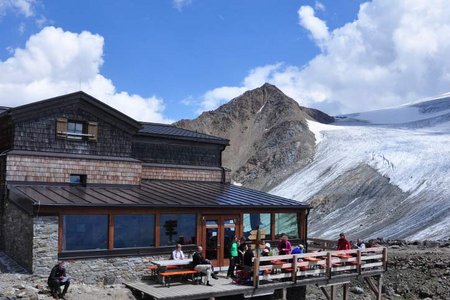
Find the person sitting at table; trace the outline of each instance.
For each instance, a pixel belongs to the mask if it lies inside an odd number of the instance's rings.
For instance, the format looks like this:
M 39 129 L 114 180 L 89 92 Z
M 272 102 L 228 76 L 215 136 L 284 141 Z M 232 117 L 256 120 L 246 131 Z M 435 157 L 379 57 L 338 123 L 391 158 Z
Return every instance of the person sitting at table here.
M 170 259 L 175 260 L 181 260 L 185 259 L 185 256 L 182 250 L 182 246 L 181 244 L 177 244 L 176 247 L 176 249 L 172 252 L 171 257 Z
M 193 256 L 193 265 L 194 269 L 198 271 L 207 275 L 207 280 L 206 284 L 207 286 L 211 286 L 210 281 L 211 277 L 215 279 L 219 279 L 218 278 L 214 272 L 213 265 L 212 267 L 211 262 L 203 257 L 202 254 L 203 249 L 202 246 L 198 246 L 196 251 Z
M 351 248 L 350 242 L 347 240 L 344 233 L 340 233 L 339 237 L 337 244 L 337 250 L 350 250 Z
M 299 244 L 299 245 L 293 248 L 291 252 L 291 254 L 300 254 L 304 253 L 304 246 L 301 244 Z
M 244 269 L 245 270 L 248 272 L 249 272 L 252 270 L 254 254 L 252 250 L 246 245 L 246 249 L 244 255 L 243 261 Z
M 362 241 L 359 239 L 357 239 L 357 241 L 355 245 L 355 248 L 358 249 L 365 249 L 366 247 L 364 241 Z
M 270 243 L 265 243 L 265 248 L 263 250 L 264 253 L 266 249 L 267 251 L 267 255 L 265 256 L 273 256 L 274 254 Z
M 283 233 L 277 245 L 278 253 L 280 255 L 286 255 L 290 254 L 292 248 L 291 244 L 288 239 L 288 237 L 287 235 Z

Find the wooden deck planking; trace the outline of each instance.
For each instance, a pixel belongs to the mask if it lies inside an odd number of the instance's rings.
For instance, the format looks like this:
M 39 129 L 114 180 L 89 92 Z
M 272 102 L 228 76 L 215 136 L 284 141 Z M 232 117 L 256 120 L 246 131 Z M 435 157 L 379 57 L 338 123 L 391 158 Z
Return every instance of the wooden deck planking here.
M 219 279 L 210 281 L 213 286 L 199 285 L 194 285 L 189 282 L 175 282 L 171 283 L 170 287 L 164 286 L 160 284 L 149 281 L 145 282 L 126 282 L 125 285 L 132 289 L 140 291 L 158 300 L 181 299 L 185 300 L 192 299 L 207 298 L 212 297 L 234 295 L 252 293 L 255 287 L 251 286 L 245 286 L 232 283 L 231 279 L 226 279 L 219 276 Z

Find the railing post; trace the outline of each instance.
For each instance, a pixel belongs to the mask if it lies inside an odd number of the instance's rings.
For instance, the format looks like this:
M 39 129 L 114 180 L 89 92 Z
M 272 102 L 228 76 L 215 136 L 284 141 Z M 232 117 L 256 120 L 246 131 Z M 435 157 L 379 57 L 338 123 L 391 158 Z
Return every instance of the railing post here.
M 382 257 L 383 263 L 383 267 L 386 272 L 387 270 L 387 248 L 385 247 L 384 246 L 382 255 L 383 259 Z
M 259 284 L 259 266 L 260 264 L 259 257 L 255 257 L 254 262 L 254 268 L 253 273 L 254 273 L 253 277 L 254 287 L 257 288 L 258 288 Z
M 327 272 L 328 278 L 331 278 L 331 272 L 332 264 L 331 257 L 332 259 L 331 252 L 328 252 L 327 255 Z
M 292 274 L 292 280 L 295 284 L 297 280 L 297 275 L 296 277 L 297 271 L 297 263 L 298 263 L 297 259 L 297 255 L 295 253 L 293 256 L 293 261 L 292 265 L 293 269 Z
M 361 266 L 362 263 L 361 258 L 361 251 L 362 250 L 358 249 L 357 254 L 357 272 L 360 276 L 361 274 L 362 269 Z

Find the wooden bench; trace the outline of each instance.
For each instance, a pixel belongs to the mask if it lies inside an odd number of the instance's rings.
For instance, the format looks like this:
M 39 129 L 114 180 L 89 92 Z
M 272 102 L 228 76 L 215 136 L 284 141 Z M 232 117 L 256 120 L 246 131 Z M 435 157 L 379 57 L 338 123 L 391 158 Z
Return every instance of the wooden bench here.
M 167 284 L 167 287 L 170 287 L 170 282 L 171 278 L 175 276 L 179 276 L 192 275 L 192 277 L 193 277 L 199 273 L 197 270 L 178 270 L 176 271 L 172 271 L 160 272 L 162 273 L 158 274 L 164 278 L 164 283 Z

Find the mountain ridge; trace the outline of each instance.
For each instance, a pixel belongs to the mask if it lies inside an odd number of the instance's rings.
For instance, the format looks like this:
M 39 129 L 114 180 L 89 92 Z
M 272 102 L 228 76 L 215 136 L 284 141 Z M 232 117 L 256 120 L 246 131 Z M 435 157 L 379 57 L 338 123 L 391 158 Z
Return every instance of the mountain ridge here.
M 310 213 L 308 229 L 310 236 L 335 239 L 342 230 L 351 238 L 445 239 L 450 238 L 450 189 L 450 97 L 446 96 L 392 108 L 337 116 L 333 118 L 319 111 L 304 108 L 272 85 L 266 84 L 259 88 L 247 92 L 214 111 L 204 113 L 195 120 L 181 120 L 175 124 L 184 128 L 224 137 L 230 139 L 230 145 L 224 153 L 224 165 L 232 170 L 233 180 L 249 187 L 267 191 L 277 195 L 309 203 L 313 208 Z
M 296 170 L 303 167 L 312 159 L 314 152 L 314 134 L 308 130 L 307 120 L 312 120 L 329 123 L 335 119 L 320 111 L 300 106 L 295 100 L 286 96 L 276 87 L 267 83 L 257 89 L 251 90 L 225 104 L 213 111 L 204 112 L 194 120 L 180 120 L 173 125 L 186 129 L 197 131 L 230 139 L 230 146 L 223 152 L 223 165 L 231 169 L 233 180 L 246 186 L 263 190 L 269 190 Z M 270 170 L 272 176 L 264 176 Z

